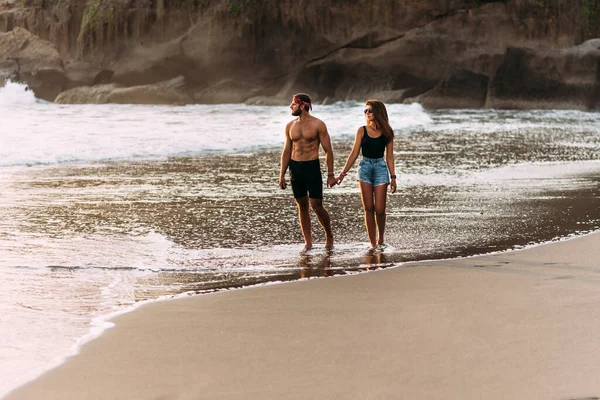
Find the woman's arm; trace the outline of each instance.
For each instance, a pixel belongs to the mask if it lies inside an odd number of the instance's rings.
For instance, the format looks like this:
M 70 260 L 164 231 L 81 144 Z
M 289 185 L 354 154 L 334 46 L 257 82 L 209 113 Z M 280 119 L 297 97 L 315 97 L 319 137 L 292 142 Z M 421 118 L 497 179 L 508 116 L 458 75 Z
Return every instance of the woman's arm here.
M 358 157 L 363 137 L 363 130 L 361 126 L 357 131 L 354 142 L 353 147 L 348 157 L 344 167 L 342 171 L 337 179 L 337 184 L 340 184 Z
M 396 179 L 394 159 L 393 146 L 393 137 L 386 145 L 386 161 L 391 177 L 391 193 L 395 193 L 397 188 Z

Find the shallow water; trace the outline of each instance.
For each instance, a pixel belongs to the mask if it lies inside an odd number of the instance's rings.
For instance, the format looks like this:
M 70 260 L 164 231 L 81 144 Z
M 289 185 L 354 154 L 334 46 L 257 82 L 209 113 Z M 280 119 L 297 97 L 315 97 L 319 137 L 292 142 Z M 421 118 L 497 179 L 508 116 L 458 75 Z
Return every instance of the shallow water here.
M 62 360 L 90 336 L 105 329 L 104 317 L 144 301 L 190 292 L 197 293 L 266 282 L 344 274 L 396 265 L 405 261 L 462 256 L 520 247 L 599 229 L 600 134 L 597 114 L 571 111 L 442 111 L 427 113 L 417 105 L 391 105 L 388 109 L 396 135 L 395 146 L 399 192 L 388 197 L 387 248 L 369 252 L 358 189 L 352 174 L 338 187 L 325 190 L 325 204 L 331 215 L 337 244 L 332 252 L 323 249 L 323 233 L 313 218 L 314 250 L 304 254 L 291 190 L 281 191 L 276 184 L 285 122 L 291 118 L 286 107 L 254 107 L 234 105 L 170 107 L 154 106 L 66 106 L 39 102 L 19 85 L 10 84 L 0 90 L 0 112 L 3 122 L 0 150 L 0 364 L 4 378 L 0 384 L 0 394 Z M 344 103 L 315 107 L 314 115 L 327 122 L 336 155 L 336 172 L 341 170 L 357 128 L 363 123 L 361 103 Z

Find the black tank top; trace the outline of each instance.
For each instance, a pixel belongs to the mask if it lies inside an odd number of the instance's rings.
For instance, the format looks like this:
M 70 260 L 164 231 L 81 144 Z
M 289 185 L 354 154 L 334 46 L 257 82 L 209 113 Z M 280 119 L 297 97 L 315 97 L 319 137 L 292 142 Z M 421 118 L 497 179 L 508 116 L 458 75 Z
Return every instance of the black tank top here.
M 375 138 L 370 138 L 367 132 L 366 126 L 363 126 L 364 132 L 361 144 L 361 148 L 363 157 L 372 158 L 383 158 L 386 145 L 385 137 L 382 133 L 379 137 Z

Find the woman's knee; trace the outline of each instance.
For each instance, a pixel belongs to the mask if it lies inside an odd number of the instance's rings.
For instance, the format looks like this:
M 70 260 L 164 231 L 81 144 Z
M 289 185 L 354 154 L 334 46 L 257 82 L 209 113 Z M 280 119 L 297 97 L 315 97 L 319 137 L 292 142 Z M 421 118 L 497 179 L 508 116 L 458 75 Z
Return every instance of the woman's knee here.
M 371 205 L 364 205 L 363 208 L 365 213 L 368 214 L 373 214 L 375 211 L 375 207 Z

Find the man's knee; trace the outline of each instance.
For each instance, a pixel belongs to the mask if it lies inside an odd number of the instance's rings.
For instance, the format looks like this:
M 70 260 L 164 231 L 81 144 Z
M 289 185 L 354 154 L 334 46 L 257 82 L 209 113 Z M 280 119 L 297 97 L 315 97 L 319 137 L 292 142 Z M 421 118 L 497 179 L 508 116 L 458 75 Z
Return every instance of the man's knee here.
M 311 198 L 310 201 L 310 205 L 313 210 L 313 211 L 317 212 L 321 210 L 323 207 L 322 199 L 317 199 Z
M 302 198 L 297 198 L 295 199 L 298 206 L 300 210 L 308 209 L 309 203 L 308 197 L 300 197 Z

